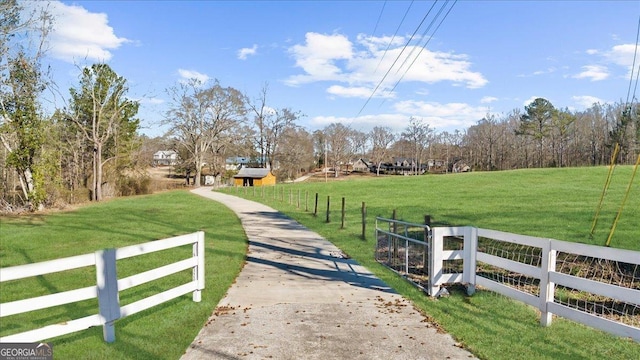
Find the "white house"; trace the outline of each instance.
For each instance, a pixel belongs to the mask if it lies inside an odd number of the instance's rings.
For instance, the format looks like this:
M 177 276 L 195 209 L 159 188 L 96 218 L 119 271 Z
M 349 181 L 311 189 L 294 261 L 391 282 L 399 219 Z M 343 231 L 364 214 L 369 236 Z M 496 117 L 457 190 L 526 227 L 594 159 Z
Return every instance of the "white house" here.
M 175 151 L 171 150 L 166 150 L 164 151 L 157 151 L 153 156 L 153 165 L 158 166 L 176 165 L 178 160 L 178 155 Z

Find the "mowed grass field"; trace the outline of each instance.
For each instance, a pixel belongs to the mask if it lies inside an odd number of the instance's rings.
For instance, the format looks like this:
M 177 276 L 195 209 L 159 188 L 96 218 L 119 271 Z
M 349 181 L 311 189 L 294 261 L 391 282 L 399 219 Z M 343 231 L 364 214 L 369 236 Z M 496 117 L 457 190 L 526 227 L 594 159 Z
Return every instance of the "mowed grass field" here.
M 435 225 L 467 225 L 574 242 L 604 245 L 631 178 L 633 167 L 618 166 L 615 170 L 610 186 L 605 196 L 594 236 L 590 238 L 592 220 L 600 199 L 608 171 L 608 167 L 552 169 L 538 169 L 441 175 L 370 177 L 351 176 L 325 183 L 323 178 L 310 182 L 280 185 L 264 188 L 230 188 L 223 191 L 267 204 L 287 214 L 331 241 L 359 262 L 371 270 L 438 323 L 461 344 L 483 359 L 640 359 L 640 344 L 627 339 L 621 339 L 561 318 L 555 318 L 551 327 L 540 327 L 538 310 L 489 291 L 480 291 L 470 298 L 455 290 L 450 297 L 432 300 L 407 282 L 374 261 L 374 222 L 377 215 L 389 218 L 395 208 L 399 219 L 421 223 L 425 214 L 430 214 Z M 635 179 L 611 242 L 612 247 L 640 251 L 640 173 Z M 361 203 L 366 203 L 367 213 L 366 241 L 361 240 Z M 341 200 L 344 196 L 346 209 L 345 228 L 341 230 Z M 327 196 L 330 196 L 330 223 L 326 223 Z M 319 198 L 317 218 L 313 216 L 316 192 Z
M 45 215 L 32 215 L 16 217 L 1 217 L 0 222 L 0 268 L 90 253 L 106 248 L 116 248 L 203 230 L 205 234 L 205 289 L 200 303 L 194 303 L 188 294 L 115 322 L 116 342 L 108 344 L 103 341 L 101 326 L 52 339 L 55 359 L 178 359 L 193 340 L 240 271 L 247 250 L 247 240 L 239 221 L 233 212 L 220 204 L 180 190 L 153 195 L 116 199 L 82 207 L 76 210 Z M 0 283 L 0 303 L 88 286 L 95 285 L 95 268 L 88 267 L 71 271 Z M 98 304 L 96 299 L 0 318 L 0 337 L 98 313 Z M 190 245 L 118 261 L 118 277 L 122 278 L 192 256 Z M 120 304 L 124 305 L 187 282 L 191 279 L 191 271 L 187 270 L 125 291 L 120 294 Z

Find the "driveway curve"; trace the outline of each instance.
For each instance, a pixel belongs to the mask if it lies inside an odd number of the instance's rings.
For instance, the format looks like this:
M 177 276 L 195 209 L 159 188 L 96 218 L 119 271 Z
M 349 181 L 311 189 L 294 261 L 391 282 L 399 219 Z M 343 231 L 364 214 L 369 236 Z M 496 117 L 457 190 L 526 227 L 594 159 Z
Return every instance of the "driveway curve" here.
M 236 280 L 181 359 L 435 359 L 467 359 L 475 357 L 458 346 L 450 336 L 439 331 L 405 299 L 366 269 L 347 257 L 329 241 L 275 210 L 259 203 L 216 192 L 206 186 L 191 192 L 219 202 L 230 208 L 241 220 L 249 241 L 246 263 Z

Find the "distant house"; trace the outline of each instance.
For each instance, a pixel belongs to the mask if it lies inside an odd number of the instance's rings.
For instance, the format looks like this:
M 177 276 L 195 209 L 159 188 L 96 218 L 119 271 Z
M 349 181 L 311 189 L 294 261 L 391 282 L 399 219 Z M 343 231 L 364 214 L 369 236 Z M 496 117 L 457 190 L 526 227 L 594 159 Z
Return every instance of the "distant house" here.
M 172 166 L 177 164 L 178 160 L 178 155 L 175 151 L 171 150 L 166 150 L 164 151 L 157 151 L 153 156 L 153 164 L 156 166 Z
M 368 172 L 371 166 L 370 162 L 364 159 L 361 158 L 359 159 L 353 163 L 352 167 L 353 171 L 358 172 Z
M 250 158 L 248 157 L 242 157 L 236 156 L 238 157 L 231 157 L 226 159 L 225 162 L 225 169 L 228 170 L 239 170 L 244 167 L 248 166 L 250 162 Z
M 271 173 L 270 169 L 262 168 L 248 168 L 242 167 L 236 176 L 234 176 L 234 186 L 257 186 L 276 185 L 276 177 Z

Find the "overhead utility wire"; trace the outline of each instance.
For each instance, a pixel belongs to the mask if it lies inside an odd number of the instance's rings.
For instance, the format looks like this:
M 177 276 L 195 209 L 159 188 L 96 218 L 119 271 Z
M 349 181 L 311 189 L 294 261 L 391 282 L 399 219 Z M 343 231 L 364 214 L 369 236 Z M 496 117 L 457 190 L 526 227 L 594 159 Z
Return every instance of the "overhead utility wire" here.
M 440 8 L 435 16 L 429 24 L 426 29 L 422 34 L 422 39 L 426 38 L 428 33 L 431 29 L 432 27 L 440 16 L 445 7 L 447 6 L 450 0 L 446 0 Z M 412 56 L 416 50 L 416 48 L 419 48 L 424 49 L 422 48 L 427 45 L 425 44 L 423 47 L 417 46 L 412 47 L 411 51 L 409 53 L 405 58 L 402 64 L 398 67 L 397 66 L 396 73 L 394 74 L 398 74 L 403 68 L 407 62 Z M 427 42 L 428 44 L 428 39 Z
M 386 56 L 387 53 L 402 25 L 412 6 L 414 2 L 413 0 L 412 0 L 403 17 L 400 23 L 396 29 L 384 52 L 383 55 L 377 65 L 375 71 L 374 69 L 374 74 L 378 72 L 377 71 L 382 62 Z
M 375 35 L 376 31 L 381 19 L 383 13 L 387 2 L 385 1 L 383 4 L 382 8 L 379 15 L 373 31 L 373 35 Z
M 427 39 L 427 40 L 411 63 L 406 69 L 402 76 L 398 80 L 389 92 L 393 92 L 400 83 L 404 78 L 410 69 L 414 64 L 426 47 L 430 41 L 435 35 L 435 34 L 448 16 L 453 8 L 457 2 L 456 0 L 454 2 L 435 29 L 431 35 Z M 443 6 L 438 14 L 439 15 L 444 8 Z M 425 34 L 426 37 L 426 31 Z
M 630 93 L 631 93 L 631 89 L 633 82 L 633 77 L 637 55 L 638 49 L 638 43 L 640 39 L 640 15 L 638 21 L 637 30 L 636 41 L 634 54 L 633 61 L 631 69 L 630 83 L 629 84 L 626 101 L 625 106 L 626 107 L 628 106 Z M 635 88 L 634 90 L 634 97 L 635 95 Z M 636 83 L 636 88 L 637 86 L 637 81 Z
M 426 19 L 430 12 L 433 7 L 433 5 L 428 13 L 424 16 L 422 20 L 401 51 L 385 74 L 381 80 L 374 89 L 356 116 L 359 116 L 372 98 L 378 89 L 382 84 L 388 75 L 408 46 L 408 45 L 413 39 L 416 34 Z M 434 6 L 437 1 L 434 2 Z

